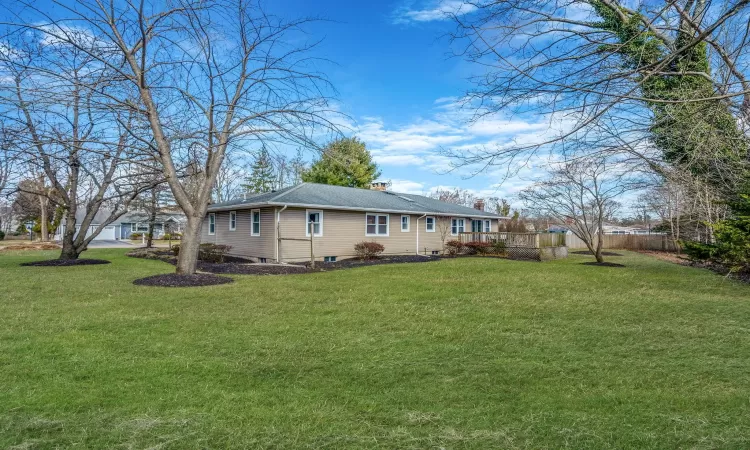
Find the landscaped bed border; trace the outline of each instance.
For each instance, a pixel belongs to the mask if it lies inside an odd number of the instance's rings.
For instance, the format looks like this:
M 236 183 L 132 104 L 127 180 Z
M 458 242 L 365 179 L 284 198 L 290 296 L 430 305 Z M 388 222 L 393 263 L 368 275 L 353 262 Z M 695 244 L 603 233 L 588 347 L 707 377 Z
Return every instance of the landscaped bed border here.
M 22 263 L 19 266 L 36 267 L 67 267 L 72 266 L 95 265 L 99 265 L 110 264 L 111 262 L 107 260 L 95 259 L 72 259 L 68 260 L 60 259 L 49 259 L 51 260 L 46 260 Z
M 354 258 L 331 262 L 322 262 L 316 261 L 314 269 L 310 267 L 310 263 L 290 264 L 256 263 L 236 257 L 227 257 L 225 263 L 215 263 L 199 261 L 197 268 L 199 272 L 218 274 L 263 275 L 289 275 L 320 272 L 388 264 L 419 263 L 431 262 L 440 260 L 443 256 L 403 255 L 393 255 L 363 260 Z M 147 249 L 139 248 L 125 254 L 130 257 L 157 260 L 176 265 L 177 259 L 169 250 L 161 249 Z
M 219 276 L 211 274 L 198 273 L 189 275 L 183 274 L 170 273 L 151 276 L 139 279 L 133 281 L 133 284 L 141 286 L 164 287 L 196 287 L 229 284 L 234 282 L 233 278 Z

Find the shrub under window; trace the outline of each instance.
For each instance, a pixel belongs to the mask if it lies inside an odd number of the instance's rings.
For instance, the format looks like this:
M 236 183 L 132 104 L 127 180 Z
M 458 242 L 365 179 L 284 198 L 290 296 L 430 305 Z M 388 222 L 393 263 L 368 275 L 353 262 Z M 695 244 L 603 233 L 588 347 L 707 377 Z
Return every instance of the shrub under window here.
M 384 246 L 382 244 L 375 242 L 360 242 L 354 245 L 355 253 L 359 258 L 364 260 L 377 258 L 384 250 Z

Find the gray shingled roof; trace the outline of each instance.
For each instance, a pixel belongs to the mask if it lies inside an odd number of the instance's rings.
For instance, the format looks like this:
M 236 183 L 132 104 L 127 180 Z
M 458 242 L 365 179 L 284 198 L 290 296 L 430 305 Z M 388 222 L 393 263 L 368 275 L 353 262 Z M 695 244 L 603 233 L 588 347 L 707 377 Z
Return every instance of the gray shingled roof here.
M 473 217 L 499 218 L 503 216 L 492 213 L 445 202 L 419 195 L 362 189 L 311 183 L 302 183 L 295 186 L 268 193 L 248 195 L 244 198 L 210 205 L 207 211 L 211 212 L 267 206 L 295 206 L 328 209 L 336 209 L 401 213 L 414 213 Z
M 143 222 L 148 221 L 148 213 L 144 211 L 132 211 L 126 213 L 112 223 L 112 225 L 117 225 L 123 223 Z M 102 207 L 96 213 L 92 221 L 92 225 L 97 225 L 108 219 L 112 212 L 110 209 Z M 183 222 L 186 220 L 183 213 L 160 213 L 157 214 L 157 222 L 162 222 L 166 221 L 170 218 L 173 218 L 179 222 Z M 85 207 L 79 207 L 76 213 L 76 220 L 79 225 L 82 222 L 86 213 Z

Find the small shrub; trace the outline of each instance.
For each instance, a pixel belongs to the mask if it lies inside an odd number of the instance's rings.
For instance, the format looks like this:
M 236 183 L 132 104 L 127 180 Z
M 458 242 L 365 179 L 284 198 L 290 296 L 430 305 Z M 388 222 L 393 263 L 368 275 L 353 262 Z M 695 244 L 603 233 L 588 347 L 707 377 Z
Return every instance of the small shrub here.
M 171 235 L 173 240 L 181 240 L 182 234 L 180 233 L 172 233 Z
M 226 245 L 220 245 L 207 243 L 205 244 L 200 244 L 199 250 L 199 254 L 198 259 L 203 261 L 215 263 L 223 263 L 226 255 L 231 249 L 233 247 Z
M 492 245 L 488 242 L 478 241 L 472 241 L 464 244 L 464 248 L 465 247 L 468 254 L 480 254 L 480 255 L 489 253 Z
M 172 235 L 169 233 L 165 233 L 162 237 L 163 240 L 172 240 Z
M 690 259 L 694 261 L 702 261 L 711 260 L 713 256 L 716 252 L 716 246 L 697 242 L 687 241 L 682 241 L 680 245 L 684 248 L 685 252 Z
M 376 242 L 360 242 L 354 245 L 354 249 L 356 254 L 359 258 L 364 260 L 377 258 L 384 250 L 384 246 Z
M 503 255 L 503 256 L 507 254 L 507 248 L 505 242 L 506 241 L 498 240 L 493 242 L 492 241 L 490 251 L 492 254 L 499 255 Z
M 459 240 L 449 240 L 445 245 L 447 254 L 453 256 L 463 253 L 465 250 L 464 244 Z
M 5 236 L 5 233 L 2 231 L 0 231 L 0 240 L 4 240 Z
M 145 235 L 142 233 L 131 233 L 130 238 L 132 240 L 136 240 L 143 239 L 141 238 Z

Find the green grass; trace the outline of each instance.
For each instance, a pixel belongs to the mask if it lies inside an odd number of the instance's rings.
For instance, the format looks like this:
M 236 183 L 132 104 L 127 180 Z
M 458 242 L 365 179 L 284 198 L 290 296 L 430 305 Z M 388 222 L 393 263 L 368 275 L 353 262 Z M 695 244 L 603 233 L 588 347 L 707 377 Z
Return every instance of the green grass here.
M 112 259 L 112 265 L 62 268 L 18 267 L 20 262 L 54 256 L 49 252 L 0 254 L 0 448 L 457 448 L 750 448 L 750 288 L 706 271 L 674 265 L 632 253 L 617 259 L 626 269 L 581 266 L 582 256 L 546 263 L 470 258 L 423 264 L 381 266 L 284 277 L 237 276 L 234 285 L 186 289 L 135 287 L 133 279 L 171 270 L 165 263 L 123 257 L 125 250 L 92 250 L 85 256 Z

